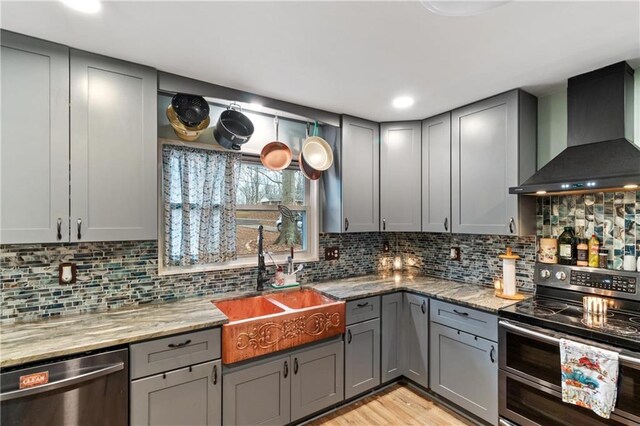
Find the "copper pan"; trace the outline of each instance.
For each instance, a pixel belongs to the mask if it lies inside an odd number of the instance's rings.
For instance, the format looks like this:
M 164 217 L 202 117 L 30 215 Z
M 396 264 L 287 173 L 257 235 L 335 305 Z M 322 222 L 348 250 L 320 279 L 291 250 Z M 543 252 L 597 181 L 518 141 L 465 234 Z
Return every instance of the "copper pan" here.
M 322 173 L 321 171 L 315 169 L 308 165 L 304 159 L 302 152 L 300 152 L 299 157 L 299 165 L 300 169 L 305 177 L 310 180 L 317 180 L 321 177 Z
M 263 165 L 267 168 L 274 171 L 280 171 L 286 169 L 290 164 L 292 160 L 292 153 L 289 147 L 285 143 L 278 141 L 278 119 L 276 115 L 274 119 L 275 132 L 276 140 L 273 141 L 264 146 L 261 152 L 260 158 Z

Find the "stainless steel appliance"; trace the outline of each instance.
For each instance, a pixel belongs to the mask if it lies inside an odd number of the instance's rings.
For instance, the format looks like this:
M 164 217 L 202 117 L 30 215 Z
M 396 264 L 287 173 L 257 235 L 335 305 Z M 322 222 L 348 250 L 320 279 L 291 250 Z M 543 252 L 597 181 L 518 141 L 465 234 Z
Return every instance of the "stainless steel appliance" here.
M 638 282 L 640 274 L 635 273 L 556 265 L 537 264 L 535 270 L 536 293 L 534 298 L 509 307 L 500 311 L 499 332 L 499 405 L 500 423 L 504 425 L 516 424 L 523 425 L 640 425 L 640 295 Z M 586 409 L 561 402 L 561 377 L 559 341 L 561 337 L 595 346 L 599 346 L 619 352 L 620 365 L 616 406 L 610 420 L 603 419 Z M 585 320 L 582 304 L 582 296 L 595 294 L 606 298 L 611 302 L 606 319 L 595 327 Z
M 128 424 L 128 349 L 119 350 L 72 358 L 0 373 L 0 422 L 3 426 L 16 425 L 24 426 L 35 425 L 95 425 L 115 426 Z

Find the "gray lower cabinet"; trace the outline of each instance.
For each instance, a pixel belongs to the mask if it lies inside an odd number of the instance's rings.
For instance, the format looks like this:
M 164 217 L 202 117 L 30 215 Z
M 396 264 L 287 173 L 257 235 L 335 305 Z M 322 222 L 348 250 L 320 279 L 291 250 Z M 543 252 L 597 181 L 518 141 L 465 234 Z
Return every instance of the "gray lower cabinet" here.
M 225 373 L 223 380 L 223 424 L 248 426 L 253 425 L 284 425 L 290 422 L 291 364 L 289 355 L 264 362 L 259 362 L 238 370 Z
M 344 399 L 344 351 L 342 340 L 314 348 L 293 353 L 290 357 L 292 361 L 291 392 L 291 421 L 295 421 L 326 408 L 339 403 Z
M 349 399 L 375 387 L 380 384 L 380 318 L 375 319 L 351 325 L 346 328 L 345 363 L 345 399 Z
M 458 233 L 504 235 L 535 235 L 535 197 L 525 197 L 509 194 L 509 187 L 517 186 L 532 175 L 536 169 L 536 144 L 537 98 L 520 90 L 513 90 L 455 110 L 451 113 L 452 157 L 451 181 L 452 195 L 452 232 Z
M 403 345 L 405 354 L 404 359 L 405 364 L 404 375 L 408 378 L 426 388 L 429 384 L 428 379 L 429 317 L 429 301 L 427 297 L 405 293 L 404 315 L 405 315 L 403 339 Z
M 382 296 L 381 319 L 381 382 L 384 383 L 399 377 L 403 374 L 402 326 L 403 324 L 403 292 L 398 292 Z
M 431 323 L 431 332 L 430 386 L 432 390 L 445 398 L 492 424 L 498 424 L 498 352 L 496 343 L 471 334 L 435 323 Z
M 221 390 L 221 363 L 219 360 L 204 363 L 137 380 L 131 383 L 131 426 L 174 425 L 212 426 L 221 424 L 221 403 L 222 397 Z

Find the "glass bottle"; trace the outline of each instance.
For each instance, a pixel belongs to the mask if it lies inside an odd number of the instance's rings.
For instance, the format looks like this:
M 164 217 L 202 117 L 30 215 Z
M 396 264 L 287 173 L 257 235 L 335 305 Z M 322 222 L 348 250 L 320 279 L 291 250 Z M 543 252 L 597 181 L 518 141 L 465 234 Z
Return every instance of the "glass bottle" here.
M 597 268 L 599 264 L 598 258 L 600 242 L 594 233 L 588 243 L 588 249 L 589 253 L 588 258 L 588 266 Z
M 559 264 L 568 265 L 574 265 L 576 260 L 576 242 L 575 235 L 573 227 L 568 226 L 564 228 L 564 232 L 559 236 L 558 241 L 559 257 L 558 255 Z
M 589 266 L 589 248 L 588 241 L 585 237 L 578 240 L 577 251 L 577 255 L 576 266 Z

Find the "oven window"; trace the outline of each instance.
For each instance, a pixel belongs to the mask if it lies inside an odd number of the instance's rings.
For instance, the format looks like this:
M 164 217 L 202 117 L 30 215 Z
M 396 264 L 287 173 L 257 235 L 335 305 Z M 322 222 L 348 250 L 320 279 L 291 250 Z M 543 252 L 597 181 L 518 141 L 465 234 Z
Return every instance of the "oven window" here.
M 640 418 L 640 369 L 635 369 L 621 364 L 619 372 L 618 393 L 616 404 L 616 408 L 631 414 Z
M 507 350 L 506 363 L 507 367 L 557 386 L 561 386 L 561 373 L 559 349 L 558 344 L 554 345 L 542 342 L 510 332 L 506 333 Z
M 533 384 L 526 384 L 507 376 L 506 381 L 506 410 L 528 419 L 538 424 L 548 426 L 555 426 L 578 425 L 582 426 L 601 425 L 621 425 L 623 424 L 611 419 L 604 419 L 585 409 L 569 404 L 563 403 L 559 394 L 556 396 L 539 389 Z M 508 412 L 500 414 L 509 417 Z

